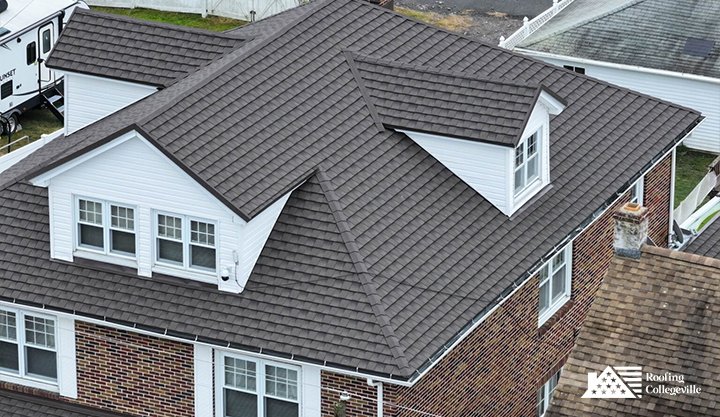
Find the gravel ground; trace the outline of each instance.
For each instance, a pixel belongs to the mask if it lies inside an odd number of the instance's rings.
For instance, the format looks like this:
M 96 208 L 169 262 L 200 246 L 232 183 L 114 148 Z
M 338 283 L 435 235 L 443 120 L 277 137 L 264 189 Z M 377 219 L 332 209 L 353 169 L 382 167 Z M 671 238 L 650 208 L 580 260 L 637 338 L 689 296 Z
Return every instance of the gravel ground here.
M 468 24 L 455 31 L 494 45 L 498 44 L 500 36 L 508 36 L 522 26 L 522 20 L 523 16 L 533 17 L 552 6 L 552 0 L 395 0 L 395 6 L 425 12 L 435 13 L 441 15 L 456 15 L 468 17 Z

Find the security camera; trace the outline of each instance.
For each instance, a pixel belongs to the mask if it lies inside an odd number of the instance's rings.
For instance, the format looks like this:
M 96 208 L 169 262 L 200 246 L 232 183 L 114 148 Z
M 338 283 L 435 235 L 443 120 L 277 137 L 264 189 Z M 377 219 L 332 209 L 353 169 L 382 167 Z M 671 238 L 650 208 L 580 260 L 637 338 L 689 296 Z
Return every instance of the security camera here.
M 223 268 L 221 272 L 221 279 L 224 281 L 228 281 L 230 277 L 230 270 L 227 268 Z

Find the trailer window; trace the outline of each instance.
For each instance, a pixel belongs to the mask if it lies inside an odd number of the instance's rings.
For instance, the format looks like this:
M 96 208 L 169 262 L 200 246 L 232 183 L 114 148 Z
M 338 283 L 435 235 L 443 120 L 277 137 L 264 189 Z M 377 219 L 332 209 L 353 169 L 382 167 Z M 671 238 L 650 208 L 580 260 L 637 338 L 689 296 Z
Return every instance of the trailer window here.
M 7 97 L 11 96 L 13 92 L 13 81 L 11 80 L 7 82 L 6 82 L 1 85 L 0 86 L 0 99 L 4 99 Z
M 51 31 L 50 29 L 46 29 L 42 34 L 42 46 L 43 54 L 45 54 L 49 52 L 51 48 Z
M 28 44 L 26 49 L 27 65 L 31 65 L 35 63 L 37 59 L 37 57 L 36 42 L 32 42 Z

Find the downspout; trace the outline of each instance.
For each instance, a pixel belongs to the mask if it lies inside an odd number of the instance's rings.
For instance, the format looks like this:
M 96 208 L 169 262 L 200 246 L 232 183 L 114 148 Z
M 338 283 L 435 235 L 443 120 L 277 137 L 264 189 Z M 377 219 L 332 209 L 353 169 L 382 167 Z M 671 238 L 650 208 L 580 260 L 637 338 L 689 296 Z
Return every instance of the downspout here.
M 676 246 L 677 238 L 674 232 L 674 204 L 675 192 L 676 170 L 676 151 L 677 147 L 674 147 L 672 153 L 671 157 L 672 161 L 671 172 L 670 195 L 669 211 L 668 248 L 675 248 Z
M 376 382 L 369 378 L 367 380 L 368 385 L 377 388 L 377 417 L 383 417 L 384 400 L 383 397 L 383 382 Z

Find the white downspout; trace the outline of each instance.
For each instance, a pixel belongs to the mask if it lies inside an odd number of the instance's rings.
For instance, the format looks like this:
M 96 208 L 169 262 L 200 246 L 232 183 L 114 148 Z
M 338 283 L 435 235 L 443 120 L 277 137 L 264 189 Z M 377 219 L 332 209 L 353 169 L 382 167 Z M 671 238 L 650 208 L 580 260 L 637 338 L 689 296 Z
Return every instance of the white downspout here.
M 675 242 L 674 238 L 676 239 L 674 231 L 674 211 L 675 209 L 674 204 L 675 192 L 676 170 L 676 153 L 677 147 L 674 147 L 672 153 L 671 179 L 670 190 L 670 202 L 669 206 L 670 210 L 669 215 L 669 224 L 668 247 L 673 248 L 675 247 Z
M 383 382 L 374 382 L 371 378 L 367 378 L 367 382 L 369 386 L 377 387 L 377 417 L 383 417 L 384 400 L 383 397 Z

